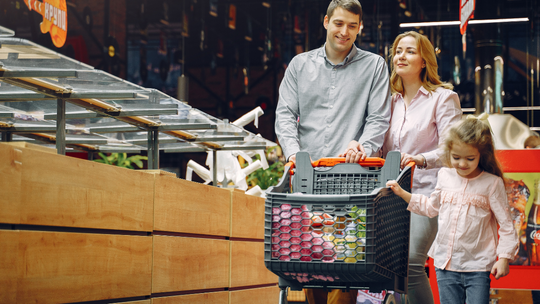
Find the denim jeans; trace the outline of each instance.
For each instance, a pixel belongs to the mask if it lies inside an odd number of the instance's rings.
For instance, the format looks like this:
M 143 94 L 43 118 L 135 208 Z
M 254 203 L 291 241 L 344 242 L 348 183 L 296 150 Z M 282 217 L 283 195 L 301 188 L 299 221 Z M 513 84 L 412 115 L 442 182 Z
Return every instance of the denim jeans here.
M 443 270 L 436 268 L 437 280 L 439 291 L 440 300 L 441 304 L 489 304 L 490 278 L 490 272 L 459 272 Z

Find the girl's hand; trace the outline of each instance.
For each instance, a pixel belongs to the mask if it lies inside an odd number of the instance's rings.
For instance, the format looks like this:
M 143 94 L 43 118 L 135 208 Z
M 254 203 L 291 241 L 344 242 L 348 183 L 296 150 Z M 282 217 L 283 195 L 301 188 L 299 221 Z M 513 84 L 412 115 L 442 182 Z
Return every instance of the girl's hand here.
M 361 160 L 364 160 L 367 156 L 363 147 L 360 143 L 354 140 L 348 144 L 348 145 L 344 153 L 340 154 L 339 157 L 345 157 L 347 163 L 357 163 Z
M 495 276 L 495 280 L 505 276 L 509 274 L 509 263 L 507 259 L 505 258 L 499 258 L 499 260 L 495 263 L 493 267 L 492 266 L 491 274 Z
M 412 155 L 404 153 L 403 153 L 401 157 L 401 166 L 402 170 L 410 161 L 414 162 L 416 166 L 422 167 L 424 164 L 424 156 L 423 156 L 420 154 L 416 155 Z
M 386 183 L 387 188 L 388 187 L 390 187 L 390 188 L 395 194 L 399 196 L 403 199 L 408 203 L 409 203 L 411 198 L 411 194 L 408 192 L 402 189 L 398 183 L 394 180 L 391 180 Z

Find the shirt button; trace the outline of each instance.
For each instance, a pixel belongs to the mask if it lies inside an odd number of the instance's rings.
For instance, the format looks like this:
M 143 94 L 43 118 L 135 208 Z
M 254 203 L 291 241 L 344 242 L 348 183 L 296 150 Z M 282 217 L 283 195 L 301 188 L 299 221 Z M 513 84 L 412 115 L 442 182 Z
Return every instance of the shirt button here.
M 328 124 L 327 127 L 330 128 L 331 126 L 331 124 Z
M 333 105 L 330 105 L 330 108 L 333 108 Z
M 335 86 L 330 87 L 333 89 L 335 89 Z
M 328 147 L 330 145 L 326 144 L 325 147 Z

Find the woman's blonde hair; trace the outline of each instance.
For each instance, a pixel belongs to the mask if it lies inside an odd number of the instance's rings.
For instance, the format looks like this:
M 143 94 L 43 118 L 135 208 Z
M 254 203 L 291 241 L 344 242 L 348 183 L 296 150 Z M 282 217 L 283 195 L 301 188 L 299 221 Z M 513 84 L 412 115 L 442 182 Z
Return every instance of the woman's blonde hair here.
M 466 118 L 456 123 L 448 130 L 442 147 L 444 151 L 444 154 L 442 158 L 443 164 L 448 167 L 452 167 L 451 162 L 451 150 L 454 143 L 459 142 L 475 147 L 479 151 L 480 157 L 479 166 L 482 170 L 500 177 L 503 178 L 503 171 L 495 156 L 495 150 L 490 126 L 486 123 L 476 118 Z
M 424 88 L 429 92 L 435 91 L 439 87 L 441 87 L 452 90 L 454 85 L 441 81 L 438 74 L 438 64 L 433 46 L 427 37 L 414 31 L 408 31 L 397 36 L 392 47 L 392 61 L 396 53 L 397 47 L 401 39 L 408 36 L 413 37 L 417 43 L 417 49 L 419 54 L 425 63 L 426 67 L 421 72 L 420 77 Z M 404 93 L 403 83 L 401 77 L 396 73 L 394 65 L 392 64 L 392 69 L 390 81 L 392 93 Z

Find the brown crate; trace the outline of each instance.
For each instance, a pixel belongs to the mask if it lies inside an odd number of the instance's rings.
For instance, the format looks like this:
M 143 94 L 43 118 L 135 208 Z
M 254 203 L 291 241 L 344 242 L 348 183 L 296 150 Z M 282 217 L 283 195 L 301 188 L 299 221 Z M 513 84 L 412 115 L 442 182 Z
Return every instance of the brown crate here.
M 276 286 L 249 289 L 230 291 L 230 296 L 229 303 L 234 304 L 250 304 L 254 303 L 261 304 L 274 304 L 279 303 L 279 297 L 280 289 Z
M 22 149 L 18 148 L 18 147 L 5 144 L 0 144 L 0 211 L 0 223 L 20 224 L 20 218 L 21 186 L 21 176 L 23 168 L 22 163 Z
M 166 175 L 155 175 L 155 189 L 154 230 L 195 234 L 222 236 L 229 236 L 230 226 L 230 208 L 231 194 L 228 190 L 193 182 L 171 177 Z
M 0 230 L 0 239 L 4 240 L 8 235 L 8 247 L 16 247 L 17 271 L 16 279 L 9 279 L 11 284 L 15 284 L 16 303 L 57 303 L 90 301 L 151 295 L 151 278 L 152 240 L 150 236 L 137 236 L 54 232 L 32 231 L 17 231 L 18 238 L 12 237 L 14 231 Z M 3 258 L 0 263 L 7 263 Z
M 153 222 L 153 176 L 142 172 L 75 158 L 47 153 L 32 149 L 22 149 L 21 202 L 21 223 L 26 224 L 125 230 L 144 231 L 152 231 Z
M 231 233 L 230 237 L 258 239 L 264 240 L 264 216 L 265 204 L 263 198 L 245 194 L 244 191 L 234 190 L 232 193 L 232 208 Z
M 153 298 L 152 300 L 152 304 L 229 304 L 229 292 L 225 291 L 220 292 L 215 292 L 185 295 L 165 297 Z
M 221 288 L 228 288 L 229 280 L 229 241 L 225 240 L 203 238 L 183 237 L 165 236 L 153 235 L 153 269 L 152 292 L 154 293 Z
M 278 277 L 266 268 L 264 262 L 264 242 L 258 242 L 236 241 L 231 241 L 231 272 L 230 287 L 237 287 L 259 285 L 279 282 L 278 281 Z

